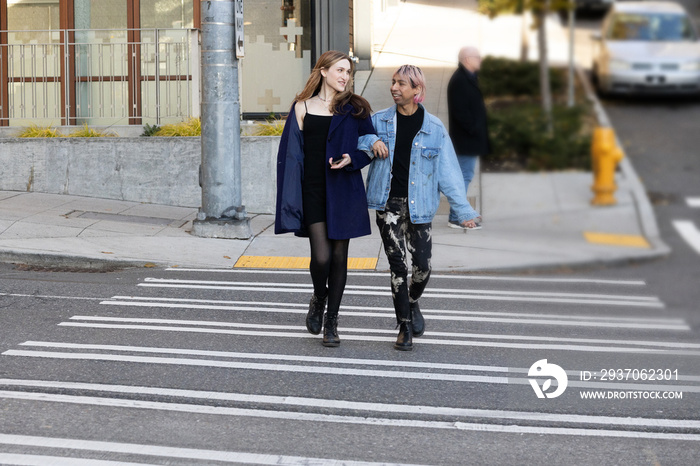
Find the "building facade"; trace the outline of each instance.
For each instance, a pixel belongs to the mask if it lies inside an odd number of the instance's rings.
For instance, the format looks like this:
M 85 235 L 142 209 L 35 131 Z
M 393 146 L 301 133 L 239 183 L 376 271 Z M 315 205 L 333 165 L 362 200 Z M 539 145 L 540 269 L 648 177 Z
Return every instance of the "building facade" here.
M 162 124 L 179 121 L 199 114 L 200 90 L 199 36 L 201 5 L 205 0 L 0 0 L 0 126 L 129 125 Z M 257 117 L 287 112 L 295 94 L 301 89 L 315 60 L 324 50 L 335 49 L 353 54 L 357 39 L 353 33 L 358 22 L 357 11 L 369 11 L 368 4 L 373 0 L 244 0 L 245 57 L 240 62 L 240 83 L 241 109 L 245 117 Z

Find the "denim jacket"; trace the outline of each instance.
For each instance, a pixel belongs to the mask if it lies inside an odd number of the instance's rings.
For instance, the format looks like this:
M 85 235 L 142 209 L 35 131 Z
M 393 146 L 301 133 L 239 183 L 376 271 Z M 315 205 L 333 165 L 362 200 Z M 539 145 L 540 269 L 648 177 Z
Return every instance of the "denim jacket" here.
M 415 224 L 422 224 L 431 222 L 439 206 L 441 192 L 446 196 L 451 206 L 457 212 L 459 222 L 476 218 L 480 216 L 467 201 L 463 178 L 453 146 L 445 127 L 439 119 L 425 111 L 423 124 L 413 141 L 410 157 L 408 188 L 408 204 L 411 222 Z M 359 140 L 358 149 L 371 153 L 372 145 L 380 138 L 389 149 L 389 155 L 386 159 L 376 158 L 371 162 L 367 178 L 367 196 L 369 208 L 384 211 L 390 192 L 393 160 L 396 137 L 396 105 L 375 113 L 372 117 L 372 122 L 378 134 L 363 135 Z

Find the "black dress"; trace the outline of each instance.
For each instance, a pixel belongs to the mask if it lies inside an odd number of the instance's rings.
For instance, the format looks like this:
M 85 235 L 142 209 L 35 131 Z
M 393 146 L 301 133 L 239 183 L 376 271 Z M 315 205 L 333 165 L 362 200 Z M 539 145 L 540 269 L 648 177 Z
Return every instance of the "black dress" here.
M 304 174 L 302 186 L 302 192 L 304 223 L 308 226 L 320 222 L 326 222 L 326 165 L 328 164 L 326 152 L 326 143 L 333 115 L 324 116 L 311 114 L 307 112 L 304 117 L 304 128 L 303 132 L 304 142 Z

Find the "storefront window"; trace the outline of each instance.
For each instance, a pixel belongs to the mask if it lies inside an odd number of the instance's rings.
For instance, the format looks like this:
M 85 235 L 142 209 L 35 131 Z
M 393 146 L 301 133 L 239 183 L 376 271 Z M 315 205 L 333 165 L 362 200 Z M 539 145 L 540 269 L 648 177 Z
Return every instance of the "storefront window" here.
M 242 90 L 241 101 L 242 111 L 249 114 L 266 115 L 272 112 L 287 112 L 295 96 L 301 89 L 307 80 L 311 66 L 311 0 L 244 0 L 245 36 L 245 57 L 241 62 L 241 82 Z
M 61 72 L 60 27 L 59 0 L 8 0 L 7 17 L 7 47 L 3 49 L 7 56 L 8 101 L 9 117 L 13 125 L 44 124 L 60 124 L 61 98 L 59 78 Z

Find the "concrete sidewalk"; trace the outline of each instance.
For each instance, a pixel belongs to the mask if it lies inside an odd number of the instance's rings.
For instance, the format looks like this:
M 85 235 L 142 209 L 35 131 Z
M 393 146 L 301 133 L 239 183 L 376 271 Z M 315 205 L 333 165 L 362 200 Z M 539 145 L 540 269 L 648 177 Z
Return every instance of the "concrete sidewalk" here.
M 484 229 L 468 232 L 447 228 L 448 207 L 444 201 L 433 223 L 433 268 L 437 271 L 483 271 L 537 269 L 616 263 L 661 257 L 670 251 L 659 237 L 654 214 L 632 165 L 625 159 L 618 174 L 617 206 L 590 207 L 592 174 L 575 172 L 532 174 L 483 174 L 469 194 L 484 217 Z M 138 266 L 152 265 L 197 268 L 228 268 L 238 266 L 304 267 L 304 261 L 289 259 L 309 256 L 308 240 L 290 235 L 273 235 L 273 215 L 252 216 L 253 239 L 247 241 L 197 238 L 189 234 L 196 209 L 61 195 L 2 191 L 0 195 L 0 260 L 46 266 L 83 267 Z M 445 87 L 455 66 L 458 47 L 471 43 L 480 46 L 483 54 L 518 57 L 520 44 L 520 18 L 506 17 L 491 21 L 475 12 L 476 2 L 441 0 L 426 6 L 425 2 L 405 3 L 380 13 L 375 20 L 376 66 L 372 71 L 357 74 L 356 89 L 368 98 L 376 110 L 392 105 L 388 90 L 392 72 L 402 63 L 418 64 L 425 70 L 429 86 L 426 103 L 427 110 L 446 121 Z M 352 267 L 389 270 L 376 227 L 370 236 L 350 241 L 350 254 Z M 549 36 L 556 43 L 550 46 L 554 61 L 566 49 L 561 28 L 553 21 Z

